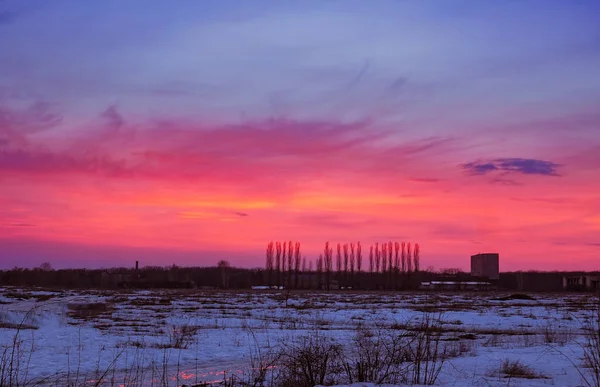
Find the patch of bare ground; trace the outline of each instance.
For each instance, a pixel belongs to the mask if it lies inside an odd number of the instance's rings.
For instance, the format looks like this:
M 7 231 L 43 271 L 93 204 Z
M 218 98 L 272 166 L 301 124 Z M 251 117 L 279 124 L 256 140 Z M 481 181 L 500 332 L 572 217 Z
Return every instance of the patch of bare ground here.
M 71 303 L 67 305 L 68 310 L 67 315 L 74 319 L 86 321 L 97 319 L 102 317 L 107 318 L 111 318 L 112 314 L 115 309 L 114 305 L 112 303 L 102 302 L 96 302 L 92 303 Z

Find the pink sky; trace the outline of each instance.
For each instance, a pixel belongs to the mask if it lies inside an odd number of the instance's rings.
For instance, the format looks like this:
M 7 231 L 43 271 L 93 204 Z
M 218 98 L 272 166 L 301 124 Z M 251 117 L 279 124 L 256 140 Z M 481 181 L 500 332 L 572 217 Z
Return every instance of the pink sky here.
M 268 241 L 301 241 L 304 256 L 314 261 L 326 243 L 361 241 L 363 246 L 386 241 L 420 243 L 422 266 L 468 268 L 469 256 L 481 252 L 500 252 L 502 270 L 600 270 L 600 56 L 595 38 L 600 34 L 589 13 L 599 8 L 551 9 L 529 21 L 516 6 L 477 6 L 471 16 L 457 16 L 445 8 L 399 4 L 363 13 L 358 2 L 343 8 L 287 9 L 270 4 L 260 16 L 241 8 L 235 16 L 217 7 L 208 10 L 189 2 L 190 13 L 175 19 L 172 11 L 152 7 L 142 16 L 120 2 L 102 10 L 77 2 L 62 10 L 59 5 L 27 10 L 10 1 L 0 9 L 0 47 L 8 47 L 0 60 L 0 197 L 0 268 L 35 266 L 49 260 L 56 267 L 92 267 L 141 264 L 213 265 L 221 258 L 243 267 L 262 266 Z M 410 28 L 401 28 L 384 17 L 376 29 L 360 23 L 394 12 L 421 19 Z M 83 23 L 89 26 L 75 40 L 62 44 L 69 31 Z M 164 15 L 166 25 L 160 34 L 153 29 Z M 567 28 L 560 36 L 553 29 L 558 22 Z M 111 31 L 101 26 L 111 20 Z M 203 39 L 209 31 L 215 40 Z

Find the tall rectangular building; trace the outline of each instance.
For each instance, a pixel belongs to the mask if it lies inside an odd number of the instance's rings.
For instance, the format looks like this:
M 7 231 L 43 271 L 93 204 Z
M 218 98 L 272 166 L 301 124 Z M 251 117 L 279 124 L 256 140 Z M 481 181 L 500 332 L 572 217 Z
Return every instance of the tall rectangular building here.
M 471 275 L 474 276 L 485 278 L 492 280 L 499 280 L 499 253 L 484 253 L 471 256 Z

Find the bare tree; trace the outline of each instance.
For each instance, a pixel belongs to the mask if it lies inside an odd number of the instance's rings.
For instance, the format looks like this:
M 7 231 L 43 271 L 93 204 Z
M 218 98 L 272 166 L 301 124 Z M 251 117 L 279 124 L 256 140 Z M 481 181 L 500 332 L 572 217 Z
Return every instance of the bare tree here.
M 44 271 L 52 271 L 53 269 L 52 265 L 48 262 L 43 262 L 40 266 L 39 268 Z
M 330 288 L 331 281 L 332 263 L 333 249 L 329 246 L 329 242 L 326 242 L 325 246 L 324 255 L 324 261 L 326 277 L 326 289 L 329 290 Z
M 400 254 L 399 256 L 400 248 L 400 243 L 396 242 L 395 243 L 394 248 L 395 252 L 394 267 L 394 274 L 396 286 L 396 288 L 400 287 L 399 278 L 400 280 Z
M 375 272 L 378 273 L 379 273 L 380 269 L 381 259 L 380 251 L 379 250 L 379 244 L 377 243 L 375 243 Z
M 420 264 L 420 248 L 419 244 L 415 244 L 414 247 L 414 253 L 413 251 L 414 257 L 414 270 L 415 272 L 419 272 Z
M 362 247 L 360 242 L 357 242 L 357 247 L 356 245 L 357 253 L 356 257 L 357 269 L 358 273 L 362 272 L 361 271 L 362 265 Z
M 351 241 L 350 246 L 350 284 L 353 285 L 354 281 L 355 260 L 355 243 Z
M 268 279 L 267 281 L 269 287 L 272 286 L 273 278 L 274 255 L 274 244 L 273 242 L 269 242 L 267 246 L 266 253 L 266 267 Z
M 305 282 L 305 278 L 307 270 L 307 266 L 306 257 L 303 257 L 302 260 L 302 269 L 301 269 L 303 274 L 302 277 L 302 288 L 305 288 L 306 286 Z
M 336 263 L 337 275 L 337 279 L 340 283 L 342 280 L 342 261 L 341 244 L 339 243 L 338 242 L 337 247 Z
M 324 261 L 323 254 L 320 254 L 320 255 L 317 261 L 317 273 L 318 281 L 317 279 L 318 287 L 320 290 L 322 287 L 322 282 L 324 265 Z
M 344 266 L 344 283 L 345 287 L 347 285 L 349 269 L 349 257 L 348 244 L 344 244 L 343 246 Z
M 387 243 L 382 243 L 381 247 L 382 263 L 382 271 L 384 274 L 387 270 Z
M 277 271 L 276 278 L 276 285 L 278 288 L 281 284 L 281 259 L 282 247 L 280 242 L 276 242 L 276 273 Z
M 375 260 L 373 256 L 373 245 L 371 245 L 371 247 L 369 250 L 369 272 L 372 273 L 368 276 L 370 277 L 370 285 L 372 288 L 374 280 L 373 278 L 374 274 L 373 273 L 375 270 Z
M 394 247 L 395 253 L 395 255 L 394 266 L 397 273 L 400 269 L 400 258 L 399 254 L 400 248 L 400 243 L 396 242 L 395 243 Z
M 409 241 L 407 244 L 407 270 L 409 273 L 412 272 L 412 268 L 411 251 L 411 244 Z
M 282 242 L 282 253 L 281 262 L 282 268 L 281 273 L 282 271 L 281 280 L 281 284 L 279 285 L 284 285 L 285 287 L 286 267 L 287 245 L 286 241 Z
M 406 271 L 406 260 L 405 251 L 406 243 L 404 242 L 401 243 L 401 248 L 402 252 L 401 253 L 401 257 L 402 273 L 405 273 Z
M 390 274 L 390 278 L 393 271 L 393 248 L 394 246 L 392 242 L 390 242 L 392 241 L 388 242 L 388 270 Z
M 300 242 L 296 242 L 294 250 L 294 254 L 295 282 L 295 286 L 293 286 L 297 289 L 299 285 L 299 275 L 301 259 L 300 246 L 301 248 Z
M 231 266 L 229 262 L 225 260 L 220 260 L 217 265 L 221 272 L 222 286 L 225 289 L 227 289 L 229 284 L 228 271 Z
M 287 268 L 288 266 L 287 284 L 288 288 L 292 288 L 292 275 L 294 270 L 293 263 L 293 252 L 294 254 L 293 247 L 293 242 L 289 240 L 288 245 L 288 255 L 287 260 L 288 258 L 288 263 Z

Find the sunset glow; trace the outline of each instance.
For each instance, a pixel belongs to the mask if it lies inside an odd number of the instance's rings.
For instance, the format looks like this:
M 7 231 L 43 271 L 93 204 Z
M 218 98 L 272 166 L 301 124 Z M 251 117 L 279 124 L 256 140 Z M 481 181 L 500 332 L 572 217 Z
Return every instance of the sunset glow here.
M 408 241 L 420 244 L 422 266 L 467 268 L 471 253 L 500 252 L 500 270 L 600 269 L 600 6 L 597 1 L 567 2 L 417 2 L 305 2 L 181 1 L 176 5 L 151 1 L 62 2 L 32 3 L 8 0 L 0 5 L 0 268 L 31 267 L 49 260 L 56 267 L 130 266 L 137 258 L 145 265 L 214 265 L 221 258 L 241 267 L 263 266 L 266 244 L 273 240 L 299 241 L 309 261 L 317 258 L 325 243 Z

